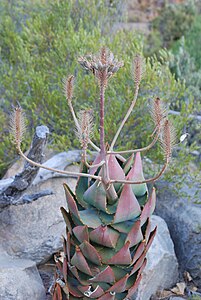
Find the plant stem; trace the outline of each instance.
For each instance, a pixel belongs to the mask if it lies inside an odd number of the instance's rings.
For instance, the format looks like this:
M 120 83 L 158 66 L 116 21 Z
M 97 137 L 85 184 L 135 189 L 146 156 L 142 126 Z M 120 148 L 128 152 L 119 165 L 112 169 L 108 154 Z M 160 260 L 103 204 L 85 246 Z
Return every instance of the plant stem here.
M 140 181 L 124 180 L 110 180 L 110 183 L 116 183 L 131 184 L 140 184 L 153 182 L 157 180 L 158 178 L 162 176 L 162 175 L 165 171 L 168 165 L 168 160 L 167 160 L 164 165 L 160 172 L 154 177 L 149 179 L 147 179 Z
M 73 106 L 71 101 L 68 101 L 69 108 L 72 115 L 74 121 L 77 128 L 80 128 L 79 123 L 76 116 Z M 99 152 L 100 150 L 99 146 L 98 148 L 89 138 L 89 143 L 95 150 Z
M 91 174 L 75 172 L 60 170 L 49 167 L 46 166 L 39 163 L 33 161 L 26 156 L 22 151 L 19 145 L 17 145 L 17 149 L 21 157 L 22 157 L 31 164 L 40 168 L 41 168 L 54 172 L 62 174 L 70 175 L 78 177 L 80 176 L 85 177 L 96 179 L 100 181 L 103 179 L 99 176 L 91 175 Z
M 100 148 L 101 160 L 105 160 L 105 140 L 104 123 L 104 99 L 105 89 L 104 84 L 101 83 L 100 88 Z
M 158 129 L 156 134 L 152 142 L 147 146 L 139 149 L 132 150 L 116 151 L 118 152 L 112 151 L 108 151 L 107 154 L 114 154 L 112 155 L 121 154 L 134 153 L 146 151 L 153 147 L 154 145 L 157 141 L 159 136 L 160 130 L 161 129 Z
M 120 125 L 120 126 L 117 131 L 114 137 L 109 150 L 110 151 L 112 152 L 117 139 L 122 129 L 131 113 L 136 103 L 137 97 L 138 97 L 139 85 L 137 85 L 135 89 L 134 97 L 132 102 L 123 120 Z
M 83 157 L 85 165 L 89 168 L 96 168 L 101 167 L 104 163 L 105 165 L 105 161 L 101 161 L 100 163 L 96 164 L 93 165 L 93 164 L 90 165 L 87 161 L 87 156 L 85 148 L 83 151 Z

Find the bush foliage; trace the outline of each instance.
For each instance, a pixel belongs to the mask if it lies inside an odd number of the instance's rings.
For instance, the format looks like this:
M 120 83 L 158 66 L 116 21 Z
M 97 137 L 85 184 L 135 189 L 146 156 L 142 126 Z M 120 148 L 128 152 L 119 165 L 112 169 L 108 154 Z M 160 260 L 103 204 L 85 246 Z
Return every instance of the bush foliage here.
M 79 70 L 75 58 L 83 54 L 97 51 L 102 45 L 106 45 L 116 55 L 124 61 L 124 70 L 119 72 L 116 79 L 106 93 L 106 125 L 107 139 L 109 143 L 118 126 L 119 115 L 123 117 L 133 97 L 132 59 L 136 53 L 143 53 L 143 41 L 136 33 L 120 31 L 111 34 L 112 23 L 119 18 L 117 11 L 122 3 L 117 1 L 111 6 L 112 1 L 100 0 L 90 0 L 90 7 L 85 0 L 73 1 L 61 0 L 35 1 L 33 6 L 32 1 L 9 1 L 3 0 L 0 21 L 0 50 L 1 54 L 0 67 L 0 80 L 1 102 L 0 125 L 3 129 L 3 134 L 1 138 L 0 159 L 0 172 L 14 159 L 15 155 L 8 136 L 8 119 L 7 115 L 11 109 L 11 104 L 15 105 L 18 100 L 26 112 L 28 121 L 27 144 L 23 145 L 26 150 L 35 126 L 45 123 L 50 129 L 51 133 L 49 141 L 49 145 L 59 150 L 66 150 L 79 146 L 74 134 L 74 128 L 66 102 L 62 92 L 62 78 L 72 73 L 76 78 L 76 84 L 74 102 L 75 110 L 78 111 L 83 108 L 90 108 L 99 95 L 93 78 L 86 72 Z M 148 103 L 154 97 L 159 96 L 171 107 L 180 99 L 184 98 L 185 88 L 181 82 L 175 80 L 169 69 L 169 65 L 159 62 L 155 57 L 147 60 L 145 78 L 141 85 L 138 103 L 117 144 L 119 149 L 123 149 L 127 147 L 143 146 L 150 141 L 150 135 L 153 129 L 153 125 L 150 121 Z M 175 120 L 177 129 L 181 132 L 188 121 L 185 116 L 188 109 L 183 105 L 183 113 Z M 159 149 L 154 149 L 151 158 L 156 160 L 161 159 Z M 133 135 L 138 136 L 137 145 L 133 145 Z M 99 138 L 98 127 L 95 131 L 95 140 Z M 96 110 L 93 116 L 97 119 Z M 142 116 L 145 121 L 141 123 Z

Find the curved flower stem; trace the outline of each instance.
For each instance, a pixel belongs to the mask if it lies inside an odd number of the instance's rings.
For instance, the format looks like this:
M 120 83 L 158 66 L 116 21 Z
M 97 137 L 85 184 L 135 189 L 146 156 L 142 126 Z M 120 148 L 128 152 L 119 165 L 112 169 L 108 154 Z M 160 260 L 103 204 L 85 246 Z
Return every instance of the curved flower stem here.
M 154 177 L 149 179 L 147 179 L 140 181 L 124 180 L 110 180 L 110 183 L 115 183 L 130 184 L 140 184 L 153 182 L 160 178 L 165 171 L 168 165 L 168 160 L 167 160 L 164 165 L 160 172 Z
M 86 150 L 83 150 L 83 157 L 85 165 L 89 168 L 96 168 L 100 167 L 105 164 L 105 161 L 101 161 L 100 163 L 96 164 L 93 165 L 93 164 L 90 165 L 87 161 L 87 159 Z
M 17 145 L 17 149 L 21 157 L 22 157 L 31 164 L 37 167 L 41 168 L 54 172 L 62 174 L 76 176 L 78 177 L 81 176 L 96 179 L 100 181 L 103 179 L 99 176 L 97 176 L 85 173 L 73 172 L 61 170 L 56 169 L 49 167 L 46 166 L 39 163 L 33 161 L 26 156 L 22 151 L 19 145 Z
M 160 131 L 160 127 L 157 131 L 157 132 L 152 142 L 147 146 L 139 149 L 132 150 L 116 151 L 118 152 L 112 151 L 108 151 L 107 154 L 114 154 L 112 155 L 121 154 L 134 153 L 146 151 L 153 147 L 154 145 L 157 141 L 159 137 Z
M 68 101 L 69 108 L 72 115 L 74 121 L 77 128 L 80 128 L 79 123 L 76 116 L 73 106 L 71 101 Z M 97 146 L 89 139 L 89 143 L 95 150 L 99 152 L 100 150 L 101 149 Z
M 113 151 L 114 146 L 119 135 L 122 129 L 131 113 L 136 103 L 137 97 L 138 97 L 139 85 L 137 85 L 135 89 L 134 97 L 132 102 L 123 120 L 120 125 L 120 126 L 117 131 L 112 141 L 109 151 Z

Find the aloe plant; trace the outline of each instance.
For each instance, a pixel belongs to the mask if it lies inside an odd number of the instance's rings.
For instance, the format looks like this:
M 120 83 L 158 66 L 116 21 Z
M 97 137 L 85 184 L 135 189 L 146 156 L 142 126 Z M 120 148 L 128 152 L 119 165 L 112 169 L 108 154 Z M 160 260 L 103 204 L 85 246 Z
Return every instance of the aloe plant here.
M 78 176 L 75 193 L 71 191 L 68 185 L 64 184 L 67 203 L 67 209 L 62 207 L 61 211 L 66 224 L 66 237 L 63 237 L 63 251 L 55 256 L 56 266 L 55 282 L 51 290 L 54 300 L 65 299 L 85 299 L 89 298 L 102 300 L 119 299 L 132 299 L 139 285 L 147 261 L 146 256 L 156 233 L 156 227 L 152 231 L 150 219 L 155 207 L 156 197 L 155 187 L 148 196 L 147 182 L 153 183 L 163 174 L 169 164 L 175 140 L 175 131 L 167 117 L 167 110 L 159 98 L 153 99 L 150 110 L 154 123 L 151 143 L 144 148 L 125 151 L 114 151 L 115 143 L 125 123 L 131 114 L 136 102 L 144 69 L 144 62 L 141 56 L 137 55 L 134 60 L 134 82 L 135 86 L 134 97 L 126 115 L 121 122 L 119 128 L 110 145 L 106 145 L 104 127 L 104 112 L 105 93 L 109 80 L 119 69 L 123 67 L 123 63 L 118 61 L 109 50 L 103 48 L 97 56 L 91 55 L 79 58 L 80 65 L 95 76 L 100 92 L 100 146 L 95 145 L 92 141 L 93 133 L 93 115 L 92 110 L 84 110 L 76 114 L 73 107 L 73 86 L 74 76 L 69 76 L 64 82 L 64 89 L 66 98 L 76 126 L 76 133 L 80 141 L 82 149 L 82 159 L 80 172 L 75 173 L 52 169 L 32 161 L 21 150 L 22 128 L 24 128 L 21 107 L 16 107 L 12 121 L 12 130 L 14 134 L 17 149 L 21 156 L 34 165 L 65 174 L 72 174 Z M 164 155 L 164 164 L 159 173 L 151 179 L 144 179 L 141 156 L 141 152 L 149 150 L 156 143 L 159 138 Z M 94 162 L 87 162 L 87 150 L 89 146 L 98 152 Z M 130 154 L 130 158 L 124 159 L 123 154 Z

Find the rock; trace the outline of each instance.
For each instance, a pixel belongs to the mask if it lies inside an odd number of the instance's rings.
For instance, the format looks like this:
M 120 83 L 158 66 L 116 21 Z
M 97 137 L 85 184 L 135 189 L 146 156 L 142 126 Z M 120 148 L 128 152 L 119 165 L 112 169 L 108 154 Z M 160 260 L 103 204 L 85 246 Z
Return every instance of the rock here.
M 6 254 L 1 253 L 0 260 L 0 300 L 25 300 L 29 299 L 40 300 L 45 300 L 46 298 L 45 288 L 44 287 L 36 266 L 35 262 L 29 260 L 12 258 Z
M 61 235 L 65 233 L 65 224 L 60 209 L 61 206 L 67 207 L 62 183 L 66 182 L 69 185 L 71 189 L 74 189 L 77 179 L 68 177 L 67 178 L 59 177 L 58 178 L 50 179 L 29 187 L 23 196 L 29 198 L 34 194 L 41 193 L 44 191 L 52 191 L 52 194 L 38 198 L 36 201 L 26 204 L 15 206 L 13 205 L 5 208 L 0 214 L 1 225 L 0 228 L 0 244 L 3 245 L 4 250 L 10 255 L 33 260 L 37 263 L 45 262 L 52 254 L 60 249 L 62 245 Z M 78 171 L 78 166 L 69 166 L 67 170 L 74 171 Z
M 173 297 L 169 298 L 169 300 L 184 300 L 186 298 L 180 297 Z
M 73 150 L 71 151 L 59 153 L 55 155 L 43 164 L 46 166 L 56 169 L 63 170 L 68 166 L 74 163 L 79 162 L 80 162 L 81 158 L 81 151 L 79 150 Z M 42 181 L 46 180 L 53 177 L 62 177 L 62 175 L 57 173 L 52 172 L 48 170 L 42 169 L 40 169 L 36 177 L 33 182 L 33 185 L 37 184 Z
M 159 217 L 155 215 L 151 217 L 152 225 L 154 228 L 157 224 L 157 233 L 153 242 L 147 254 L 147 265 L 143 273 L 143 277 L 138 289 L 136 300 L 147 300 L 160 289 L 167 289 L 171 287 L 176 283 L 178 276 L 178 265 L 174 250 L 174 246 L 170 236 L 168 228 L 164 220 Z
M 160 182 L 155 185 L 158 186 L 158 199 L 156 207 L 156 214 L 160 215 L 164 219 L 168 225 L 170 232 L 172 238 L 175 246 L 175 251 L 179 262 L 181 267 L 181 271 L 188 271 L 193 278 L 198 287 L 201 287 L 201 255 L 200 257 L 201 249 L 201 205 L 195 203 L 195 196 L 197 192 L 197 199 L 201 199 L 199 188 L 192 181 L 191 187 L 183 185 L 182 189 L 176 192 L 175 193 L 173 184 L 169 183 Z

